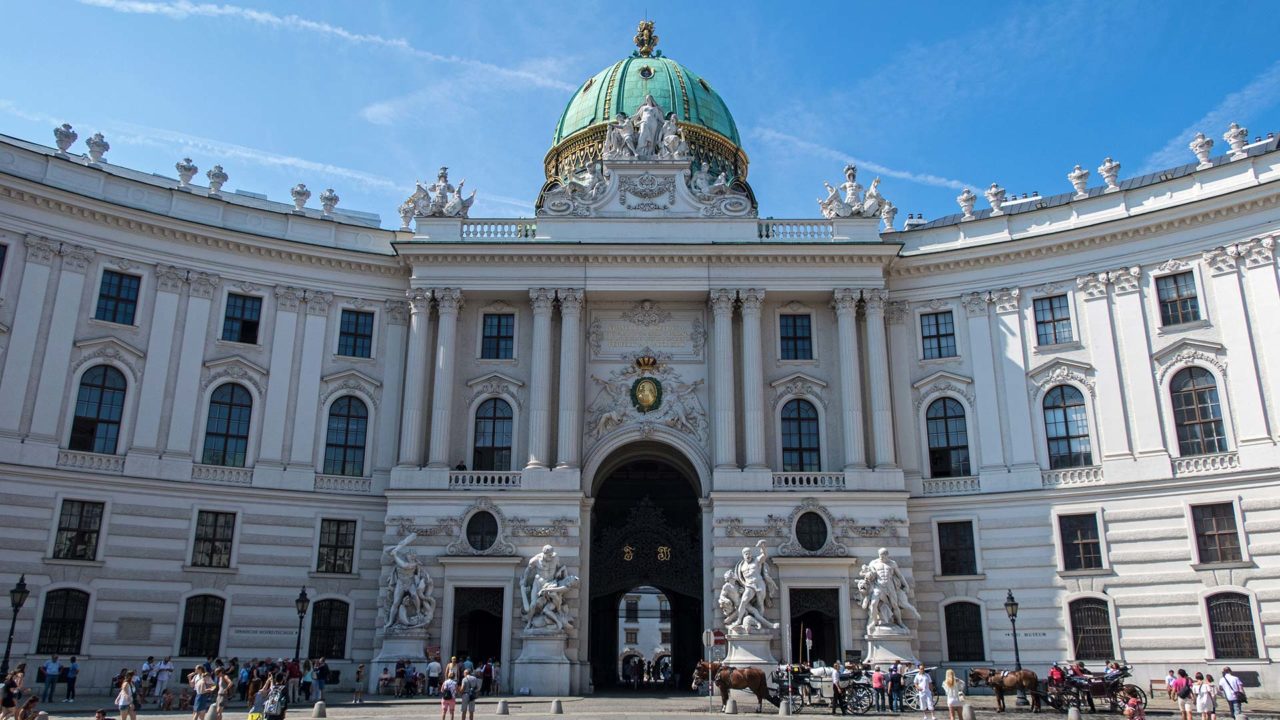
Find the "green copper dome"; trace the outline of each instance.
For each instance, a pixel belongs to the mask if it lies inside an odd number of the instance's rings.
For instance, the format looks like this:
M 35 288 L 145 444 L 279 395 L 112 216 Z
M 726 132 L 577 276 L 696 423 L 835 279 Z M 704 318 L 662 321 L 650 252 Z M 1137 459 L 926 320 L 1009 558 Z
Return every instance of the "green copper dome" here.
M 678 121 L 703 127 L 727 138 L 734 146 L 741 147 L 738 129 L 725 103 L 707 81 L 676 61 L 660 56 L 642 56 L 638 55 L 622 60 L 591 77 L 575 92 L 555 129 L 552 145 L 557 145 L 570 136 L 593 125 L 611 120 L 619 111 L 631 116 L 649 94 L 665 112 L 675 112 Z

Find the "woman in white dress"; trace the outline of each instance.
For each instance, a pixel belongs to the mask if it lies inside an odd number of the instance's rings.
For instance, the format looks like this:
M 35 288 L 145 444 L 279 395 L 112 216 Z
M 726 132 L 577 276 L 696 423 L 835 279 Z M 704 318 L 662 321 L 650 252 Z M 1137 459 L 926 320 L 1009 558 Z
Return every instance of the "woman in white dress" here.
M 963 681 L 957 678 L 953 669 L 947 669 L 943 684 L 949 715 L 949 720 L 960 720 L 964 697 L 964 686 Z
M 1218 690 L 1217 685 L 1211 675 L 1202 676 L 1197 672 L 1196 677 L 1197 682 L 1194 690 L 1197 710 L 1201 715 L 1202 720 L 1216 720 L 1216 701 Z
M 924 713 L 924 720 L 935 720 L 934 713 L 934 699 L 932 679 L 922 662 L 918 666 L 914 684 L 918 692 L 920 710 Z

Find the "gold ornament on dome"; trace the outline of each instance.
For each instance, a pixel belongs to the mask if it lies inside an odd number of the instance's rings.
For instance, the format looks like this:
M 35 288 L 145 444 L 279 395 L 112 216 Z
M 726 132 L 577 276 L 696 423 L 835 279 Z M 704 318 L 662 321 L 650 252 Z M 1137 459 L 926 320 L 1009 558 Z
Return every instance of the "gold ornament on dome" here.
M 654 33 L 654 21 L 644 20 L 638 24 L 634 41 L 638 49 L 639 56 L 644 57 L 650 57 L 654 48 L 659 43 L 659 36 Z

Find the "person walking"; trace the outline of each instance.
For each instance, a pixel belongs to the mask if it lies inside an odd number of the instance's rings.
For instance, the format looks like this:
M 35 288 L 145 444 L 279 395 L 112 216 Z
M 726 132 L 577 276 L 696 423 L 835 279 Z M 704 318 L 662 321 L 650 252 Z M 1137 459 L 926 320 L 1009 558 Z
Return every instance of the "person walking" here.
M 2 695 L 0 695 L 0 720 L 11 720 L 16 716 L 17 708 L 17 701 L 21 691 L 18 681 L 18 673 L 15 669 L 15 671 L 8 673 L 4 679 L 3 686 Z
M 491 692 L 492 680 L 492 658 L 488 658 L 484 664 L 480 667 L 481 693 L 487 697 Z
M 429 661 L 426 668 L 427 684 L 426 695 L 431 696 L 437 695 L 439 690 L 440 677 L 443 671 L 443 669 L 437 656 Z
M 189 683 L 194 695 L 192 720 L 204 720 L 207 712 L 211 709 L 216 698 L 216 684 L 213 677 L 202 665 L 198 665 L 192 673 Z
M 128 671 L 123 673 L 119 684 L 115 702 L 119 715 L 120 720 L 136 720 L 135 695 L 134 672 Z
M 935 720 L 934 711 L 933 681 L 922 662 L 918 665 L 914 685 L 918 693 L 920 710 L 923 714 L 924 720 Z
M 1211 675 L 1207 675 L 1197 672 L 1195 691 L 1197 712 L 1201 714 L 1201 720 L 1216 720 L 1217 687 Z
M 174 667 L 171 656 L 166 656 L 163 660 L 156 664 L 155 669 L 156 682 L 154 695 L 158 704 L 160 702 L 172 678 Z
M 1218 683 L 1222 695 L 1229 707 L 1230 714 L 1235 718 L 1243 714 L 1242 706 L 1247 700 L 1242 681 L 1233 674 L 1230 667 L 1223 667 L 1221 676 Z
M 482 681 L 472 670 L 464 670 L 464 677 L 459 686 L 459 702 L 462 712 L 462 720 L 468 720 L 468 715 L 474 720 L 476 706 L 482 686 Z
M 455 720 L 456 702 L 456 696 L 458 689 L 458 683 L 450 676 L 447 675 L 441 686 L 440 696 L 441 700 L 441 720 L 444 720 L 447 713 L 449 720 Z
M 1165 681 L 1167 697 L 1171 701 L 1175 700 L 1175 697 L 1173 685 L 1176 680 L 1176 675 L 1174 669 L 1169 669 L 1166 676 Z
M 949 720 L 960 720 L 964 697 L 964 684 L 956 675 L 954 669 L 947 669 L 943 685 L 947 703 Z
M 325 685 L 328 679 L 328 669 L 325 657 L 319 657 L 313 666 L 314 682 L 314 697 L 308 701 L 323 701 Z
M 79 670 L 78 662 L 76 656 L 71 656 L 66 671 L 66 692 L 63 702 L 73 702 L 76 697 L 76 682 Z
M 1182 720 L 1192 720 L 1195 707 L 1194 691 L 1192 681 L 1185 669 L 1179 668 L 1173 686 L 1177 705 Z
M 353 692 L 353 704 L 363 704 L 365 691 L 366 673 L 365 665 L 362 663 L 357 666 L 355 673 L 355 688 Z
M 45 662 L 42 667 L 44 674 L 44 687 L 40 700 L 47 703 L 53 702 L 53 695 L 62 667 L 57 655 L 52 655 L 50 660 Z
M 313 667 L 310 660 L 304 660 L 301 669 L 300 692 L 303 699 L 309 698 L 310 696 L 313 683 L 314 673 Z
M 886 711 L 886 701 L 887 697 L 886 677 L 880 666 L 876 665 L 874 668 L 871 679 L 875 702 L 875 707 L 876 711 L 882 713 Z
M 290 704 L 294 704 L 298 702 L 302 672 L 297 658 L 292 658 L 286 661 L 284 670 L 286 677 L 286 694 Z
M 903 677 L 899 663 L 896 660 L 891 667 L 888 676 L 888 684 L 890 712 L 901 713 L 903 708 Z

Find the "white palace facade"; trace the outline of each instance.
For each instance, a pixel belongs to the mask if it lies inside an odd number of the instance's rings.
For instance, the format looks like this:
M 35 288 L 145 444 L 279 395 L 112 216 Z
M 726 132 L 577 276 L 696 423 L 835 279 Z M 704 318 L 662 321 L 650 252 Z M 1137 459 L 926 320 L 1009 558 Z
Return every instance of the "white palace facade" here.
M 914 655 L 948 667 L 1013 666 L 1015 649 L 1003 601 L 1014 592 L 1022 663 L 1042 673 L 1053 660 L 1120 661 L 1155 679 L 1169 668 L 1227 664 L 1272 688 L 1280 679 L 1270 653 L 1280 651 L 1280 296 L 1274 241 L 1280 234 L 1280 151 L 1275 138 L 1228 133 L 1215 152 L 1200 142 L 1184 167 L 1126 179 L 1112 160 L 1063 195 L 1012 198 L 993 185 L 981 209 L 967 191 L 956 216 L 900 224 L 877 186 L 833 189 L 816 219 L 759 220 L 737 127 L 710 83 L 641 42 L 638 51 L 583 83 L 558 122 L 535 220 L 469 219 L 469 202 L 443 176 L 406 201 L 399 230 L 337 207 L 330 191 L 315 209 L 301 185 L 290 205 L 221 189 L 227 175 L 179 164 L 179 181 L 110 164 L 99 135 L 82 156 L 68 127 L 57 130 L 58 148 L 0 137 L 0 588 L 24 578 L 33 593 L 16 620 L 14 662 L 78 654 L 87 686 L 102 687 L 117 668 L 154 654 L 187 666 L 206 656 L 285 657 L 294 653 L 299 588 L 311 599 L 300 633 L 304 654 L 327 657 L 348 681 L 356 662 L 387 661 L 390 548 L 408 537 L 432 584 L 423 647 L 516 663 L 526 641 L 519 581 L 529 557 L 550 543 L 580 583 L 566 602 L 577 619 L 566 644 L 570 691 L 586 692 L 615 682 L 620 655 L 619 600 L 638 587 L 659 588 L 669 605 L 672 666 L 686 678 L 700 654 L 702 629 L 718 626 L 721 577 L 746 547 L 765 541 L 780 589 L 767 613 L 783 626 L 773 651 L 784 658 L 802 626 L 813 631 L 815 659 L 864 652 L 866 616 L 856 590 L 858 570 L 884 546 L 911 581 L 919 617 L 909 622 Z M 654 135 L 644 98 L 672 116 Z

